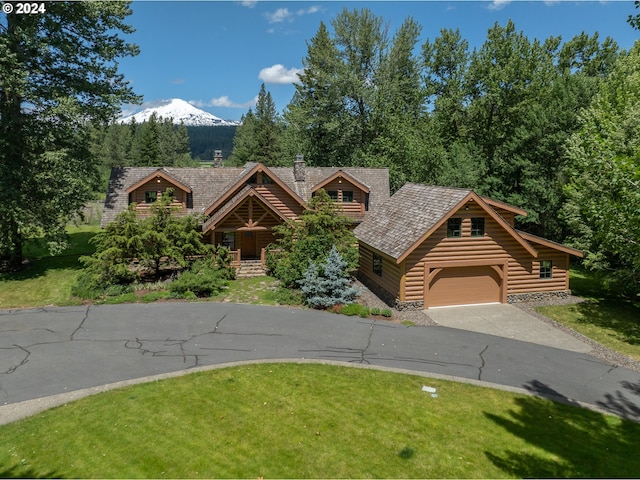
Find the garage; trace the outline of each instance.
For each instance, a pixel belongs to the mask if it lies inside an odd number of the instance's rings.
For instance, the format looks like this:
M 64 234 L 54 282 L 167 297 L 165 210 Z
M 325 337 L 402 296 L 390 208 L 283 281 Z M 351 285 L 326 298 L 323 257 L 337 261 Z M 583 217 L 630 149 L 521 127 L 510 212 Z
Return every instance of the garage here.
M 430 307 L 454 305 L 497 303 L 501 302 L 501 278 L 498 272 L 489 265 L 479 266 L 451 267 L 432 270 L 431 279 L 426 297 L 425 307 Z

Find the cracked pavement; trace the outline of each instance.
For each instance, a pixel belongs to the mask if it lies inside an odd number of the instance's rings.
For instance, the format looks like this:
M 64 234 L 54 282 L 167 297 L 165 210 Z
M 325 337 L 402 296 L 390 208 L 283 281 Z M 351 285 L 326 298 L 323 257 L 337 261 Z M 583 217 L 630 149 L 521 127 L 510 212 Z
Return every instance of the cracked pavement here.
M 599 360 L 589 355 L 473 332 L 443 327 L 410 327 L 393 323 L 290 308 L 214 303 L 167 303 L 61 307 L 0 311 L 0 406 L 138 378 L 214 365 L 253 360 L 310 359 L 394 368 L 485 382 L 526 390 L 572 402 L 581 402 L 640 421 L 640 374 Z

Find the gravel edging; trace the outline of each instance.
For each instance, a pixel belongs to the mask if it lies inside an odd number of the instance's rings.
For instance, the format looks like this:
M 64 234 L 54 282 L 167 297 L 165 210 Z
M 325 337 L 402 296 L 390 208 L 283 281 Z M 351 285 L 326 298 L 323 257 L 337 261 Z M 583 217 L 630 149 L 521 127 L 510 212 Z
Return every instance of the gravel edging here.
M 352 284 L 359 290 L 358 301 L 357 302 L 370 308 L 390 309 L 392 312 L 392 320 L 398 323 L 407 322 L 411 322 L 418 326 L 439 326 L 422 310 L 398 310 L 391 307 L 372 292 L 360 280 L 354 279 Z
M 541 306 L 575 304 L 587 301 L 580 297 L 570 295 L 566 298 L 550 297 L 546 299 L 526 302 L 520 302 L 511 304 L 538 319 L 570 335 L 591 347 L 590 355 L 608 363 L 635 371 L 640 373 L 640 362 L 610 349 L 588 337 L 581 334 L 572 329 L 537 312 L 535 308 Z M 417 326 L 439 326 L 436 322 L 431 319 L 424 310 L 398 310 L 390 307 L 358 280 L 354 280 L 354 285 L 360 292 L 358 302 L 370 308 L 374 307 L 391 309 L 393 313 L 393 320 L 400 323 L 408 320 Z

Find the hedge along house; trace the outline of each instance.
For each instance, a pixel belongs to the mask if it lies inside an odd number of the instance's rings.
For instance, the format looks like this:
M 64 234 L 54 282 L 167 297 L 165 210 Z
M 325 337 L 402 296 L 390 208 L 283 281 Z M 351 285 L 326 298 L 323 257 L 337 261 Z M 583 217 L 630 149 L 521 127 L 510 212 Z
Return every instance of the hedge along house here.
M 526 215 L 525 211 L 507 204 L 477 195 L 473 190 L 413 184 L 407 184 L 353 230 L 359 242 L 360 254 L 359 275 L 362 281 L 388 303 L 399 308 L 425 308 L 456 305 L 511 302 L 544 295 L 568 295 L 569 291 L 569 255 L 582 257 L 581 251 L 514 229 L 515 215 Z
M 300 155 L 291 167 L 268 167 L 259 163 L 248 163 L 242 167 L 185 168 L 125 167 L 112 169 L 102 217 L 102 226 L 114 220 L 115 216 L 133 204 L 141 217 L 148 215 L 150 205 L 166 191 L 171 188 L 176 215 L 203 214 L 202 230 L 208 242 L 227 246 L 233 252 L 235 264 L 248 259 L 264 259 L 265 246 L 274 241 L 273 227 L 299 218 L 312 196 L 322 187 L 345 214 L 353 220 L 354 227 L 376 208 L 389 198 L 389 177 L 387 169 L 320 167 L 308 167 Z

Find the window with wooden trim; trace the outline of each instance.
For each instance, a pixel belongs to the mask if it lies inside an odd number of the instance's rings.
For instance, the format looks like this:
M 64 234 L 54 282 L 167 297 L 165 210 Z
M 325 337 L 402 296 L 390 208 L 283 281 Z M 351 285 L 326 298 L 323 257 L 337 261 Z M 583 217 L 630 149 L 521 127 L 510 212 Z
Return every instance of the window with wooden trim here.
M 485 232 L 485 219 L 480 217 L 478 218 L 471 218 L 471 237 L 483 237 Z
M 352 191 L 342 191 L 342 202 L 345 203 L 350 203 L 354 201 L 354 192 Z
M 461 233 L 462 219 L 460 218 L 449 218 L 447 224 L 447 238 L 457 238 L 461 237 Z
M 373 253 L 372 258 L 372 268 L 373 272 L 379 276 L 382 276 L 382 256 L 376 253 Z
M 230 249 L 231 250 L 235 250 L 235 232 L 222 232 L 221 244 L 225 247 Z
M 155 191 L 145 191 L 145 203 L 148 204 L 154 203 L 158 198 L 158 193 Z
M 331 199 L 331 200 L 336 201 L 338 201 L 338 191 L 336 190 L 328 190 L 327 193 Z
M 543 279 L 551 279 L 552 277 L 552 268 L 553 268 L 551 260 L 541 260 L 540 263 L 540 278 Z

